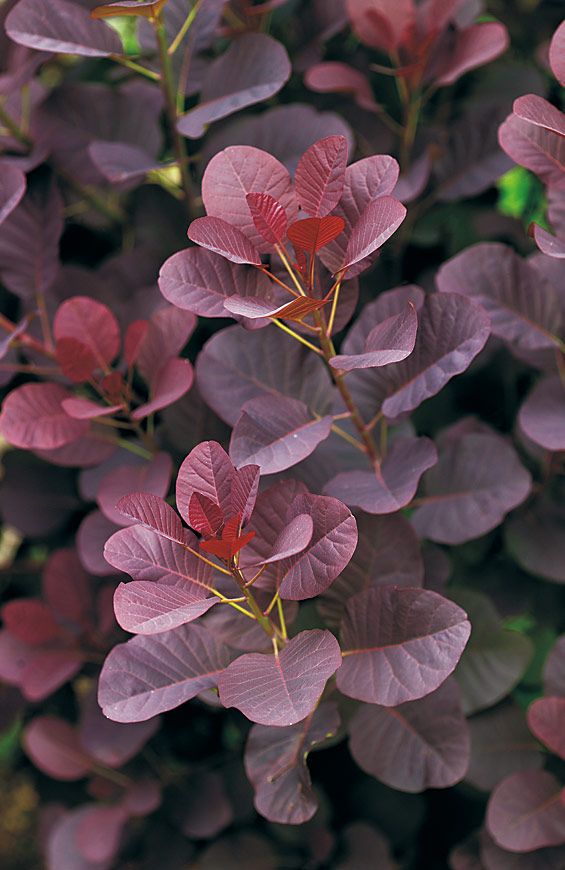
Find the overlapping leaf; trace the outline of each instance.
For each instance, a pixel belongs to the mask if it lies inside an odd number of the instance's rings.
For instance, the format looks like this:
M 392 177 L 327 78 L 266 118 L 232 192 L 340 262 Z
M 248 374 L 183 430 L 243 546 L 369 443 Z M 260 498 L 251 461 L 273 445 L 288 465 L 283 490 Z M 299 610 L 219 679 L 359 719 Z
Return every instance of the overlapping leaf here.
M 339 203 L 343 191 L 347 158 L 347 142 L 345 137 L 333 136 L 320 140 L 305 151 L 298 164 L 295 175 L 295 191 L 301 208 L 311 217 L 322 217 L 329 214 Z
M 92 20 L 87 10 L 69 0 L 21 0 L 6 18 L 6 31 L 14 42 L 38 50 L 74 54 L 89 57 L 105 57 L 123 52 L 121 42 L 117 34 L 102 22 Z
M 556 376 L 538 382 L 521 407 L 518 417 L 518 421 L 522 430 L 533 442 L 550 451 L 556 451 L 565 450 L 565 389 L 560 378 Z
M 71 397 L 71 393 L 58 384 L 52 383 L 29 383 L 12 391 L 4 401 L 0 418 L 0 432 L 12 445 L 26 449 L 53 449 L 69 444 L 88 432 L 89 424 L 88 420 L 79 420 L 69 417 L 62 406 L 63 400 Z
M 499 846 L 512 852 L 528 852 L 548 846 L 561 845 L 565 840 L 565 807 L 562 802 L 560 784 L 551 773 L 544 771 L 517 772 L 499 784 L 492 794 L 488 807 L 486 822 L 488 831 Z
M 377 367 L 403 361 L 413 350 L 415 345 L 418 321 L 415 306 L 410 302 L 401 314 L 393 315 L 375 326 L 367 336 L 364 353 L 355 355 L 338 355 L 330 360 L 331 365 L 335 368 L 345 371 L 356 369 Z

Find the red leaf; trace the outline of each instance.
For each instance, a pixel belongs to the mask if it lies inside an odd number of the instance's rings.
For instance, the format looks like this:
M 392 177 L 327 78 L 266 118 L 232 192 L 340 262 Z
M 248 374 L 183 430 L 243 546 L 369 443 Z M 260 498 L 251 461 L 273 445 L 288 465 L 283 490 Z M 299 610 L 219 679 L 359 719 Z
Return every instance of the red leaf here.
M 321 218 L 309 218 L 295 222 L 288 228 L 288 237 L 298 252 L 302 251 L 313 254 L 334 240 L 343 231 L 345 224 L 343 218 L 331 215 Z
M 213 501 L 200 493 L 194 492 L 190 498 L 188 509 L 188 513 L 189 523 L 192 528 L 199 533 L 208 536 L 216 536 L 220 531 L 224 522 L 223 512 Z
M 120 336 L 119 326 L 115 317 L 108 307 L 86 296 L 75 296 L 63 302 L 58 309 L 54 320 L 53 329 L 55 338 L 58 342 L 62 339 L 75 339 L 88 349 L 96 361 L 98 367 L 103 368 L 115 358 L 119 350 Z
M 287 216 L 283 207 L 272 195 L 265 193 L 247 193 L 246 199 L 256 229 L 265 240 L 273 244 L 280 243 L 287 231 Z
M 88 380 L 97 367 L 97 363 L 96 359 L 88 347 L 75 338 L 66 337 L 58 340 L 56 346 L 56 358 L 62 372 L 65 376 L 74 383 L 82 383 Z
M 347 158 L 347 141 L 344 136 L 329 136 L 313 144 L 303 155 L 298 164 L 295 175 L 295 190 L 302 209 L 312 216 L 321 217 L 328 214 L 337 206 L 343 191 Z
M 126 362 L 129 367 L 133 366 L 137 360 L 140 351 L 143 344 L 149 328 L 149 322 L 146 320 L 136 320 L 129 324 L 124 339 L 124 357 Z

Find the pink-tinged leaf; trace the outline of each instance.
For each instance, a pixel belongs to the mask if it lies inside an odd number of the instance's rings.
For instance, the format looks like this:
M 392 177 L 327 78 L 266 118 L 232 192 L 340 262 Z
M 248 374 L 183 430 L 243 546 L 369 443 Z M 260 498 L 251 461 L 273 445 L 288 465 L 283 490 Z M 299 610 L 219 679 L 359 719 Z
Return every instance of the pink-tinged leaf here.
M 538 225 L 534 223 L 531 232 L 536 243 L 541 252 L 549 256 L 559 259 L 565 258 L 565 240 L 554 235 Z
M 429 181 L 432 169 L 432 161 L 427 149 L 417 158 L 412 163 L 408 170 L 402 173 L 392 191 L 394 198 L 399 200 L 404 204 L 412 202 L 420 196 L 424 191 Z
M 315 143 L 304 153 L 297 166 L 295 176 L 295 191 L 300 207 L 311 217 L 325 217 L 339 204 L 343 191 L 348 152 L 347 140 L 342 136 L 330 136 Z
M 139 0 L 114 0 L 116 1 L 94 7 L 90 12 L 92 19 L 99 19 L 107 17 L 124 16 L 137 16 L 151 18 L 158 16 L 162 9 L 169 0 L 145 0 L 145 2 L 139 2 Z
M 74 626 L 83 626 L 88 619 L 88 612 L 91 606 L 91 582 L 81 565 L 75 550 L 69 549 L 58 549 L 53 551 L 46 564 L 43 572 L 42 583 L 43 596 L 58 619 L 62 619 Z
M 433 592 L 427 590 L 387 586 L 362 592 L 349 600 L 342 623 L 341 640 L 343 651 L 343 663 L 337 675 L 337 687 L 347 696 L 388 707 L 392 707 L 424 697 L 439 687 L 454 670 L 469 638 L 471 627 L 464 611 L 452 602 Z
M 30 598 L 9 600 L 2 608 L 1 613 L 5 628 L 16 638 L 23 643 L 33 646 L 40 646 L 54 640 L 58 639 L 62 633 L 60 627 L 57 623 L 51 610 L 42 600 Z
M 148 322 L 147 332 L 140 346 L 136 364 L 138 371 L 150 385 L 154 379 L 156 373 L 168 360 L 181 354 L 190 336 L 196 327 L 197 319 L 193 314 L 186 312 L 180 312 L 172 306 L 166 305 L 153 312 Z
M 476 788 L 488 792 L 492 791 L 504 778 L 520 770 L 531 770 L 543 767 L 544 759 L 543 754 L 528 729 L 524 712 L 515 704 L 509 702 L 468 719 L 471 741 L 471 760 L 465 779 Z
M 562 317 L 557 294 L 552 285 L 509 247 L 496 243 L 484 243 L 468 248 L 450 260 L 440 268 L 436 279 L 438 290 L 445 293 L 465 295 L 479 303 L 490 314 L 492 333 L 520 349 L 532 350 L 555 347 L 555 335 L 559 333 Z
M 261 149 L 249 146 L 231 146 L 215 155 L 207 165 L 202 181 L 202 196 L 207 215 L 223 218 L 229 212 L 229 223 L 240 230 L 260 253 L 272 251 L 272 245 L 266 242 L 256 228 L 247 201 L 247 194 L 252 193 L 268 194 L 281 204 L 289 220 L 293 220 L 297 213 L 297 206 L 288 170 L 274 157 Z
M 262 301 L 270 298 L 272 285 L 267 276 L 258 270 L 254 270 L 226 261 L 223 257 L 199 247 L 192 247 L 175 254 L 167 260 L 160 270 L 159 287 L 164 297 L 176 307 L 207 317 L 225 317 L 229 315 L 223 305 L 236 291 L 238 300 L 247 299 Z
M 335 61 L 328 61 L 315 64 L 306 71 L 304 78 L 305 85 L 312 91 L 323 93 L 343 93 L 352 94 L 355 101 L 361 108 L 378 113 L 380 108 L 374 99 L 373 92 L 368 78 L 360 71 L 343 62 Z
M 511 555 L 522 568 L 532 574 L 556 583 L 565 583 L 565 541 L 562 533 L 565 520 L 565 506 L 543 499 L 528 504 L 508 518 L 504 528 L 506 544 Z
M 26 179 L 25 174 L 15 167 L 3 163 L 0 167 L 0 226 L 4 221 L 18 205 L 24 195 L 26 187 Z
M 146 528 L 157 532 L 165 538 L 181 544 L 185 542 L 187 533 L 174 509 L 162 499 L 148 493 L 138 493 L 121 498 L 117 506 L 121 513 L 130 518 L 136 520 Z
M 221 509 L 224 518 L 230 518 L 234 513 L 231 502 L 232 489 L 235 469 L 231 460 L 219 443 L 212 441 L 204 441 L 194 448 L 181 465 L 177 478 L 176 491 L 177 508 L 185 521 L 190 524 L 189 502 L 194 492 L 199 493 L 209 499 Z
M 130 464 L 122 465 L 108 473 L 102 480 L 98 489 L 97 498 L 98 505 L 103 514 L 112 522 L 118 525 L 125 525 L 129 524 L 123 513 L 117 506 L 123 497 L 135 493 L 148 493 L 164 498 L 168 492 L 172 471 L 172 460 L 168 453 L 161 452 L 155 455 L 151 461 L 134 465 Z
M 234 808 L 228 796 L 222 776 L 214 771 L 196 771 L 190 773 L 188 779 L 189 786 L 183 805 L 182 831 L 186 836 L 196 840 L 209 839 L 214 839 L 227 827 L 234 821 Z
M 118 585 L 114 595 L 114 610 L 118 624 L 126 631 L 136 634 L 148 635 L 163 632 L 193 621 L 205 613 L 220 600 L 216 597 L 202 598 L 199 590 L 194 594 L 192 585 L 184 580 L 169 583 L 145 581 L 135 581 Z
M 498 785 L 491 796 L 487 810 L 486 824 L 489 832 L 498 845 L 511 852 L 528 852 L 548 846 L 561 845 L 565 840 L 565 807 L 560 799 L 561 787 L 553 775 L 545 771 L 526 771 L 514 774 Z
M 116 450 L 115 444 L 107 440 L 106 432 L 100 428 L 91 427 L 85 435 L 70 443 L 54 449 L 40 449 L 36 451 L 37 456 L 51 463 L 68 468 L 87 468 L 95 466 L 107 460 Z
M 520 409 L 518 421 L 521 428 L 528 438 L 545 449 L 551 451 L 565 450 L 565 389 L 559 377 L 555 376 L 539 381 L 529 395 Z
M 101 22 L 93 21 L 85 8 L 68 0 L 21 0 L 7 16 L 5 27 L 8 34 L 14 42 L 37 50 L 72 54 L 89 57 L 106 57 L 112 54 L 120 54 L 124 51 L 117 33 Z
M 549 49 L 549 58 L 551 69 L 561 85 L 565 87 L 565 22 L 562 22 L 553 35 Z
M 49 866 L 71 870 L 108 870 L 111 866 L 111 861 L 93 863 L 88 861 L 80 851 L 77 840 L 79 828 L 81 821 L 88 818 L 93 808 L 98 808 L 97 804 L 87 804 L 68 812 L 64 810 L 56 815 L 49 829 L 45 845 L 46 859 Z
M 276 401 L 269 397 L 259 397 L 246 403 L 233 430 L 230 442 L 230 457 L 236 466 L 246 465 L 252 463 L 260 466 L 261 474 L 270 474 L 286 470 L 311 454 L 320 442 L 329 436 L 333 418 L 329 416 L 314 420 L 304 402 L 286 397 L 279 397 Z
M 112 566 L 129 574 L 135 580 L 172 584 L 184 582 L 187 593 L 191 593 L 193 598 L 205 598 L 210 590 L 212 569 L 181 545 L 139 525 L 135 525 L 118 531 L 107 541 L 104 551 L 105 558 Z
M 162 801 L 162 797 L 160 785 L 154 780 L 148 779 L 146 780 L 138 780 L 131 786 L 130 786 L 123 799 L 121 805 L 128 815 L 135 817 L 142 817 L 155 811 L 160 805 Z
M 243 528 L 248 523 L 253 511 L 257 497 L 260 479 L 260 468 L 256 465 L 251 464 L 234 471 L 231 488 L 231 498 L 232 510 L 236 515 L 241 517 L 241 524 Z
M 88 867 L 104 865 L 114 859 L 119 848 L 123 828 L 128 816 L 120 805 L 94 805 L 89 808 L 80 819 L 76 831 L 75 840 L 79 854 L 88 862 Z
M 227 648 L 202 626 L 187 625 L 153 636 L 137 636 L 127 642 L 114 647 L 106 659 L 100 675 L 98 699 L 105 715 L 114 721 L 123 722 L 139 722 L 176 707 L 189 700 L 205 689 L 215 686 L 219 676 L 229 663 L 230 656 Z
M 533 647 L 529 638 L 518 632 L 503 628 L 496 610 L 487 596 L 473 590 L 459 589 L 451 591 L 451 596 L 468 613 L 472 628 L 469 642 L 456 672 L 456 678 L 460 686 L 464 713 L 469 715 L 492 706 L 510 694 L 525 673 L 533 654 Z
M 49 290 L 59 271 L 59 243 L 63 228 L 63 201 L 57 186 L 54 181 L 29 183 L 26 194 L 2 225 L 0 236 L 0 276 L 5 287 L 22 299 L 35 299 L 36 293 L 44 293 Z M 11 13 L 18 11 L 20 4 Z
M 275 317 L 281 319 L 285 319 L 299 323 L 309 314 L 320 309 L 328 304 L 329 300 L 304 297 L 295 298 L 290 302 L 285 302 L 274 307 L 267 299 L 255 298 L 241 298 L 237 296 L 232 296 L 226 300 L 225 305 L 227 312 L 239 315 L 253 320 L 268 317 Z
M 392 585 L 418 587 L 422 585 L 424 568 L 419 542 L 409 522 L 400 514 L 384 517 L 375 517 L 362 513 L 357 519 L 359 542 L 352 559 L 320 599 L 316 602 L 318 610 L 330 628 L 339 627 L 347 600 L 357 593 L 375 586 Z
M 496 433 L 470 433 L 445 444 L 441 450 L 438 463 L 424 478 L 425 493 L 422 506 L 417 508 L 411 519 L 418 535 L 440 543 L 460 544 L 482 535 L 499 525 L 506 514 L 524 501 L 530 493 L 532 482 L 530 474 L 521 463 L 513 447 Z
M 339 268 L 344 270 L 362 261 L 381 247 L 384 243 L 398 228 L 406 216 L 406 208 L 398 201 L 390 196 L 384 196 L 370 202 L 359 217 L 352 230 L 348 240 L 343 261 Z
M 207 342 L 200 354 L 197 365 L 198 387 L 206 403 L 226 422 L 233 426 L 238 418 L 241 407 L 252 398 L 263 395 L 287 395 L 305 402 L 310 409 L 321 415 L 328 413 L 332 400 L 332 384 L 327 369 L 320 358 L 297 342 L 292 342 L 279 330 L 266 330 L 250 333 L 237 325 L 220 331 Z
M 66 415 L 61 402 L 72 395 L 60 385 L 53 383 L 31 383 L 15 389 L 4 400 L 0 417 L 0 432 L 11 445 L 25 449 L 52 449 L 68 444 L 84 435 L 89 427 L 88 421 L 75 420 Z
M 120 344 L 120 330 L 116 319 L 108 307 L 86 296 L 74 296 L 61 304 L 56 313 L 53 324 L 54 337 L 58 341 L 62 339 L 75 339 L 87 347 L 97 362 L 98 366 L 102 368 L 111 363 L 118 353 Z
M 543 675 L 545 694 L 552 695 L 565 696 L 565 635 L 561 635 L 557 640 L 551 650 L 545 664 Z
M 427 438 L 400 438 L 394 441 L 379 467 L 371 471 L 350 471 L 340 472 L 325 485 L 324 491 L 352 506 L 359 507 L 371 514 L 388 514 L 396 512 L 410 503 L 415 496 L 420 479 L 425 472 L 437 463 L 437 451 L 432 441 Z
M 218 687 L 222 704 L 226 707 L 236 707 L 251 721 L 264 725 L 289 726 L 301 721 L 314 710 L 327 681 L 341 665 L 341 655 L 338 643 L 330 632 L 316 629 L 302 632 L 293 638 L 288 643 L 277 655 L 252 653 L 238 657 L 218 678 Z
M 82 420 L 90 420 L 99 417 L 110 416 L 124 409 L 122 405 L 100 405 L 87 399 L 73 397 L 62 400 L 62 407 L 67 415 L 73 419 Z
M 537 95 L 528 95 L 517 102 L 520 115 L 515 112 L 499 127 L 499 142 L 504 151 L 516 162 L 538 175 L 547 186 L 554 186 L 560 190 L 565 189 L 564 173 L 565 161 L 565 137 L 563 132 L 556 132 L 555 126 L 562 130 L 565 126 L 563 113 Z
M 296 221 L 290 225 L 287 232 L 288 238 L 298 252 L 302 251 L 312 255 L 327 245 L 343 232 L 345 225 L 343 218 L 333 215 L 329 215 L 322 218 L 314 217 Z
M 528 709 L 527 717 L 530 730 L 549 750 L 565 760 L 565 698 L 559 697 L 546 697 L 534 701 Z
M 300 553 L 306 549 L 311 542 L 314 530 L 314 524 L 312 518 L 307 514 L 299 514 L 290 521 L 288 525 L 283 528 L 275 541 L 273 548 L 273 554 L 266 559 L 261 560 L 261 564 L 272 564 Z
M 188 237 L 197 244 L 204 248 L 216 253 L 237 264 L 248 264 L 261 265 L 261 259 L 260 254 L 248 238 L 237 228 L 221 218 L 209 217 L 198 218 L 191 223 L 188 230 Z
M 201 138 L 209 124 L 244 108 L 270 98 L 279 91 L 290 77 L 291 67 L 287 52 L 280 42 L 264 34 L 245 34 L 233 41 L 227 51 L 210 66 L 202 87 L 199 104 L 179 119 L 178 128 L 183 135 L 193 139 Z
M 390 787 L 401 791 L 415 793 L 431 788 L 448 788 L 464 778 L 469 762 L 470 745 L 465 719 L 461 708 L 457 686 L 452 680 L 448 680 L 435 691 L 423 698 L 393 707 L 385 707 L 374 704 L 364 705 L 356 712 L 350 725 L 350 749 L 354 759 L 363 770 Z
M 77 532 L 76 544 L 81 563 L 88 572 L 96 576 L 107 576 L 115 573 L 113 569 L 104 558 L 104 546 L 109 537 L 117 530 L 116 525 L 108 520 L 101 512 L 96 510 L 87 515 L 82 521 Z
M 55 779 L 68 781 L 79 780 L 92 771 L 92 761 L 80 745 L 76 729 L 63 720 L 53 716 L 41 716 L 34 718 L 24 731 L 23 744 L 26 752 L 36 766 L 45 773 Z
M 113 722 L 104 716 L 97 702 L 96 692 L 92 692 L 88 696 L 82 706 L 79 730 L 80 744 L 87 753 L 99 763 L 112 768 L 118 768 L 125 764 L 137 755 L 158 730 L 160 725 L 160 720 L 155 718 L 148 722 L 125 725 Z
M 146 340 L 150 324 L 148 320 L 136 320 L 129 324 L 124 336 L 124 358 L 128 366 L 131 367 L 136 363 L 142 348 Z
M 255 809 L 269 821 L 283 824 L 302 824 L 310 819 L 318 809 L 318 801 L 313 788 L 306 763 L 308 755 L 313 748 L 337 733 L 340 721 L 336 706 L 331 703 L 321 704 L 312 716 L 292 726 L 275 728 L 262 725 L 254 725 L 250 731 L 245 750 L 245 767 L 247 775 L 255 790 Z
M 334 368 L 346 371 L 356 369 L 377 367 L 402 361 L 414 350 L 418 325 L 418 320 L 415 307 L 410 301 L 402 314 L 391 316 L 378 325 L 370 332 L 365 345 L 365 350 L 363 354 L 349 356 L 345 355 L 336 356 L 329 361 Z
M 351 25 L 360 41 L 366 45 L 377 48 L 386 53 L 396 50 L 401 43 L 407 29 L 414 24 L 414 9 L 411 0 L 401 0 L 394 4 L 380 0 L 347 0 L 346 6 Z
M 173 357 L 166 362 L 156 373 L 151 383 L 150 388 L 151 399 L 146 403 L 138 406 L 131 416 L 133 420 L 140 420 L 172 404 L 182 397 L 191 388 L 194 377 L 194 370 L 188 359 Z
M 496 22 L 484 22 L 461 29 L 456 32 L 454 43 L 450 55 L 442 64 L 440 60 L 436 83 L 440 86 L 446 86 L 452 84 L 462 75 L 472 69 L 492 61 L 506 51 L 509 45 L 509 38 L 507 29 L 503 24 Z
M 268 244 L 280 244 L 286 235 L 287 227 L 287 217 L 283 206 L 268 193 L 247 193 L 246 199 L 256 230 Z
M 33 702 L 38 702 L 43 700 L 67 682 L 71 680 L 84 664 L 84 654 L 75 650 L 57 649 L 43 649 L 37 651 L 24 668 L 18 684 L 25 698 Z

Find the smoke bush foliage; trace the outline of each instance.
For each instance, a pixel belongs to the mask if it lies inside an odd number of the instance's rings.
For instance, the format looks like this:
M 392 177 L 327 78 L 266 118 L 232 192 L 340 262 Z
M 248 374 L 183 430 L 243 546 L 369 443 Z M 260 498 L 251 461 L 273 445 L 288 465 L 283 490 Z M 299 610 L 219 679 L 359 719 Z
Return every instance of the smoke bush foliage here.
M 565 115 L 559 109 L 565 77 L 565 26 L 552 2 L 504 4 L 465 0 L 340 0 L 329 2 L 225 0 L 5 0 L 0 3 L 0 377 L 4 392 L 0 421 L 3 463 L 1 565 L 4 579 L 0 652 L 2 758 L 9 795 L 16 795 L 21 776 L 34 797 L 37 852 L 25 836 L 0 837 L 1 865 L 83 870 L 111 868 L 434 867 L 532 870 L 565 867 L 565 645 L 563 633 L 565 416 Z

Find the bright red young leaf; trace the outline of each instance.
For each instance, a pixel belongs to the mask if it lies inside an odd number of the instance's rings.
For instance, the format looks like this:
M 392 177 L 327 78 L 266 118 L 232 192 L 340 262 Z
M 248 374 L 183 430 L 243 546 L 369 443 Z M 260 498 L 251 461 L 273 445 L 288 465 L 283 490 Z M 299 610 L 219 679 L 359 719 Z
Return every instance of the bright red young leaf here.
M 198 492 L 194 492 L 189 499 L 188 511 L 189 525 L 200 534 L 207 536 L 215 536 L 220 532 L 224 523 L 224 516 L 223 512 L 217 504 L 210 499 Z
M 201 542 L 200 547 L 204 551 L 212 553 L 223 560 L 228 562 L 248 544 L 252 540 L 255 535 L 255 531 L 239 534 L 241 520 L 241 516 L 235 516 L 227 521 L 218 537 L 207 540 Z
M 289 226 L 287 234 L 290 241 L 297 251 L 301 251 L 313 255 L 340 235 L 345 225 L 343 218 L 333 215 L 323 217 L 314 217 L 296 221 Z
M 247 193 L 246 199 L 256 229 L 266 242 L 273 244 L 280 244 L 286 235 L 287 227 L 287 217 L 283 206 L 268 193 Z

